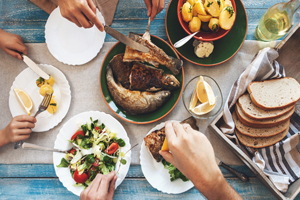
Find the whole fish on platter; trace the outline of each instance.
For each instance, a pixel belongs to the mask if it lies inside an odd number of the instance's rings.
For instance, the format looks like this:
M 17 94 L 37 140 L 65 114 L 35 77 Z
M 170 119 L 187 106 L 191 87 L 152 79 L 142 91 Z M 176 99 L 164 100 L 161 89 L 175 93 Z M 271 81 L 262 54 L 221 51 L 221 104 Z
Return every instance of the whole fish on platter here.
M 115 103 L 120 106 L 128 113 L 132 115 L 144 114 L 147 113 L 151 112 L 155 110 L 161 106 L 168 100 L 171 95 L 171 92 L 167 90 L 164 90 L 156 92 L 138 91 L 133 91 L 125 88 L 120 84 L 122 83 L 117 83 L 115 82 L 112 69 L 110 65 L 109 66 L 108 64 L 106 73 L 107 85 Z
M 163 74 L 164 71 L 162 69 L 158 69 L 148 65 L 143 64 L 139 62 L 123 62 L 123 54 L 119 54 L 115 56 L 112 59 L 109 64 L 112 68 L 115 79 L 123 85 L 126 89 L 146 91 L 156 91 L 164 89 L 169 90 L 174 90 L 180 88 L 180 82 L 173 75 L 169 74 Z
M 150 51 L 148 53 L 144 53 L 131 48 L 132 47 L 126 46 L 125 53 L 123 59 L 124 62 L 130 62 L 135 61 L 146 62 L 151 64 L 158 68 L 159 64 L 163 65 L 170 69 L 176 76 L 180 73 L 183 63 L 183 61 L 179 59 L 169 56 L 161 49 L 151 42 L 150 37 L 143 37 L 137 34 L 130 32 L 128 37 L 139 43 L 149 48 Z

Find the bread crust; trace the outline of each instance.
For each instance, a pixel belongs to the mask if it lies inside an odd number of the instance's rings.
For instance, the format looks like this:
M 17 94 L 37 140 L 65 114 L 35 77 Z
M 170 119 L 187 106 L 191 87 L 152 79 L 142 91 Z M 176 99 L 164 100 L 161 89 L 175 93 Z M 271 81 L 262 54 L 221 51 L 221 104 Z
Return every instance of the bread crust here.
M 250 121 L 241 115 L 240 112 L 240 111 L 244 114 L 245 114 L 242 109 L 238 104 L 236 104 L 235 111 L 236 114 L 239 120 L 242 123 L 246 126 L 258 128 L 267 128 L 276 126 L 285 122 L 288 121 L 294 112 L 295 111 L 295 107 L 292 107 L 292 110 L 288 111 L 290 112 L 285 114 L 287 114 L 285 118 L 274 123 L 275 122 L 267 122 L 262 120 L 262 119 L 255 123 Z M 240 110 L 239 112 L 239 108 Z M 280 115 L 279 117 L 281 117 Z M 272 120 L 271 118 L 270 120 Z
M 282 106 L 272 107 L 267 107 L 261 104 L 257 101 L 255 99 L 252 93 L 254 92 L 251 89 L 251 85 L 255 83 L 268 82 L 274 82 L 280 80 L 280 79 L 272 79 L 270 80 L 258 81 L 254 81 L 249 84 L 247 88 L 248 91 L 250 95 L 250 97 L 254 104 L 258 107 L 262 109 L 269 110 L 280 109 L 285 108 L 289 106 L 297 104 L 295 103 L 300 100 L 300 95 L 299 98 L 297 100 L 293 101 Z M 285 77 L 281 79 L 290 79 L 296 80 L 293 78 L 289 77 Z

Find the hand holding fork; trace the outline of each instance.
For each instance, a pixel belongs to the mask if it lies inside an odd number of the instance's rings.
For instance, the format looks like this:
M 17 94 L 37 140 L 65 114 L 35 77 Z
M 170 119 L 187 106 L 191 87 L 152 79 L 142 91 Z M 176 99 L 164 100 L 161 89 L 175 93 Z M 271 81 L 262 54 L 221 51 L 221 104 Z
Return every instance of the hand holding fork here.
M 40 105 L 39 106 L 38 110 L 34 116 L 35 117 L 42 112 L 46 110 L 47 110 L 47 109 L 50 104 L 52 96 L 52 94 L 46 93 Z M 16 142 L 14 148 L 15 149 L 16 149 L 22 146 L 23 142 L 24 141 L 18 141 L 20 142 Z

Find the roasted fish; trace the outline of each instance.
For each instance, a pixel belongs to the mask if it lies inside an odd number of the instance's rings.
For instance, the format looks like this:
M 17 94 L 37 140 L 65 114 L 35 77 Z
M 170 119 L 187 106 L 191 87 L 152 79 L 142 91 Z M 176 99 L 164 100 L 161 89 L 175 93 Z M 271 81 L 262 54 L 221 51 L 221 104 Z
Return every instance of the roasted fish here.
M 150 153 L 157 162 L 159 162 L 162 160 L 162 156 L 159 153 L 162 147 L 166 136 L 165 131 L 165 127 L 162 128 L 154 131 L 148 135 L 144 138 L 146 148 L 148 149 Z M 198 130 L 199 129 L 196 124 L 196 121 L 194 117 L 189 117 L 189 118 L 179 123 L 183 124 L 186 123 L 190 125 L 194 130 Z
M 133 91 L 125 88 L 119 83 L 117 84 L 114 79 L 112 70 L 110 65 L 107 66 L 107 71 L 106 76 L 108 88 L 113 98 L 115 103 L 120 106 L 128 113 L 132 115 L 143 114 L 151 112 L 155 110 L 161 106 L 168 100 L 171 95 L 171 91 L 165 90 L 159 91 L 154 93 L 145 91 L 144 92 L 138 91 Z
M 131 63 L 127 62 L 123 62 L 123 54 L 118 54 L 111 60 L 109 64 L 112 68 L 115 79 L 123 85 L 126 89 L 146 91 L 156 91 L 164 89 L 169 90 L 174 90 L 180 88 L 180 82 L 173 75 L 167 74 L 163 74 L 164 71 L 161 69 L 157 69 L 151 66 L 143 64 L 139 62 L 133 62 Z
M 130 62 L 134 61 L 147 62 L 158 68 L 159 64 L 163 65 L 170 69 L 175 75 L 179 74 L 183 64 L 183 61 L 179 59 L 168 56 L 165 52 L 150 41 L 150 36 L 148 40 L 147 37 L 142 37 L 137 34 L 130 32 L 129 37 L 135 41 L 149 48 L 150 51 L 148 53 L 144 53 L 134 49 L 128 46 L 126 46 L 125 53 L 123 59 L 124 62 Z

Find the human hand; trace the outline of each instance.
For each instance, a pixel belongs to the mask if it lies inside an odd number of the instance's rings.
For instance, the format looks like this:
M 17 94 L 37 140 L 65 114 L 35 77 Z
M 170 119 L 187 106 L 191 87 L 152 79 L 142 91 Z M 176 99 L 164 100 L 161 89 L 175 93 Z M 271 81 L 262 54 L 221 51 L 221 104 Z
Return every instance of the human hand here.
M 3 51 L 12 56 L 21 60 L 22 60 L 22 56 L 19 54 L 22 53 L 26 55 L 27 55 L 27 49 L 23 42 L 23 40 L 21 36 L 15 34 L 9 33 L 1 29 L 0 30 L 0 47 Z
M 36 120 L 37 119 L 32 116 L 24 115 L 21 115 L 14 117 L 11 121 L 5 128 L 0 131 L 0 147 L 1 147 L 7 144 L 16 142 L 27 139 L 30 137 L 30 133 L 33 131 L 31 129 L 35 127 Z
M 61 15 L 65 18 L 74 23 L 79 27 L 90 28 L 94 25 L 101 31 L 105 30 L 102 24 L 98 18 L 96 14 L 96 7 L 93 1 L 94 0 L 58 0 L 58 4 L 60 9 Z
M 171 163 L 184 174 L 187 178 L 191 180 L 198 190 L 209 199 L 241 199 L 238 193 L 227 183 L 220 170 L 215 160 L 215 155 L 210 142 L 204 134 L 191 128 L 191 126 L 187 124 L 182 125 L 177 122 L 167 122 L 165 125 L 165 130 L 169 149 L 172 153 L 165 151 L 159 151 L 166 161 Z
M 115 187 L 115 183 L 117 179 L 117 176 L 116 176 L 114 171 L 113 171 L 106 175 L 98 174 L 97 175 L 90 185 L 83 191 L 81 192 L 80 196 L 80 200 L 90 200 L 94 199 L 101 200 L 112 200 L 113 198 Z
M 161 12 L 164 8 L 164 6 L 165 0 L 144 0 L 145 4 L 146 4 L 147 12 L 147 16 L 149 16 L 151 21 L 153 21 L 156 15 Z

